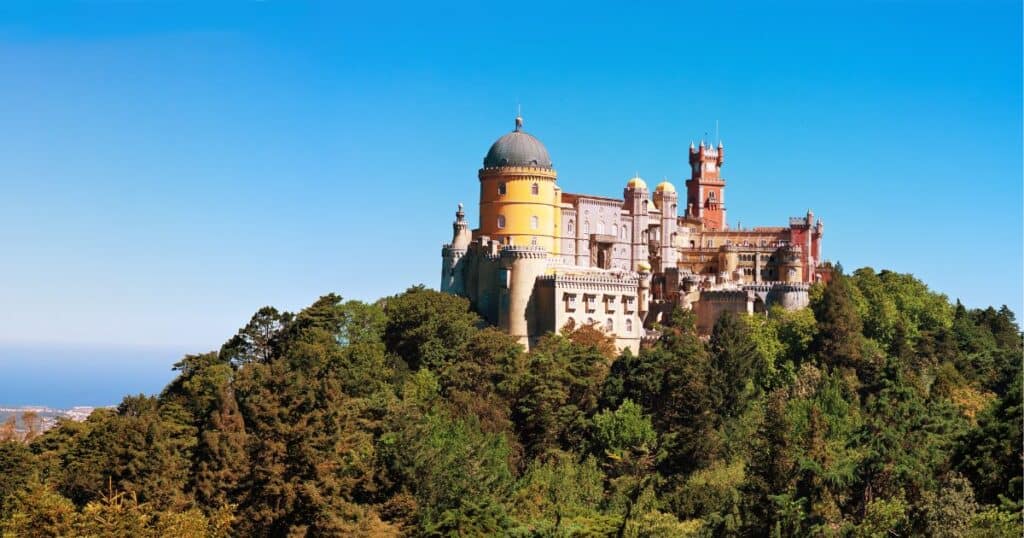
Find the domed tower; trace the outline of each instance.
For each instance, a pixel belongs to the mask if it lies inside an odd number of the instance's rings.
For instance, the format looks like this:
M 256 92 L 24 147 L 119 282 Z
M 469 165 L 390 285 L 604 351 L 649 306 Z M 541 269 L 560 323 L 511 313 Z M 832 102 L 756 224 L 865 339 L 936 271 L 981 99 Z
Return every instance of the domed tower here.
M 648 264 L 650 255 L 649 250 L 648 232 L 649 224 L 649 204 L 647 183 L 637 175 L 629 179 L 623 193 L 625 207 L 629 214 L 632 222 L 630 240 L 631 269 L 638 271 L 638 264 Z
M 677 267 L 677 241 L 678 194 L 673 184 L 665 180 L 657 185 L 653 197 L 654 205 L 660 209 L 661 213 L 661 222 L 660 222 L 662 237 L 660 245 L 660 253 L 661 266 L 658 271 L 663 272 L 667 269 Z
M 480 187 L 480 216 L 479 235 L 488 236 L 509 245 L 542 247 L 552 254 L 559 254 L 559 241 L 561 192 L 556 183 L 557 176 L 546 148 L 538 139 L 523 131 L 523 119 L 516 116 L 514 130 L 498 139 L 490 148 L 479 171 Z

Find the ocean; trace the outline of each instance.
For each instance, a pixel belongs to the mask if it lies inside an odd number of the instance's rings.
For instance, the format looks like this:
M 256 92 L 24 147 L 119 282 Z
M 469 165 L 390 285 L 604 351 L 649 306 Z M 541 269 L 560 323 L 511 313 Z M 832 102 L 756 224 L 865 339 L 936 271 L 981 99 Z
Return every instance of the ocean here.
M 199 351 L 165 348 L 35 345 L 23 344 L 0 344 L 0 406 L 43 406 L 55 408 L 67 408 L 75 406 L 105 406 L 118 404 L 125 395 L 134 394 L 156 395 L 177 374 L 170 369 L 186 353 Z

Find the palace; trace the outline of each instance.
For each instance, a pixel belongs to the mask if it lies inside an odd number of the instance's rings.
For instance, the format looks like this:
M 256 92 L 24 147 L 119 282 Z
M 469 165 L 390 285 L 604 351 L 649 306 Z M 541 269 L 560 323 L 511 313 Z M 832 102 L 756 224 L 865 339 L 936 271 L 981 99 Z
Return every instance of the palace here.
M 489 322 L 516 337 L 528 348 L 544 335 L 568 324 L 594 324 L 616 337 L 617 346 L 637 351 L 653 324 L 663 319 L 677 305 L 695 311 L 699 331 L 706 334 L 724 311 L 759 313 L 776 304 L 791 310 L 807 306 L 809 283 L 822 279 L 828 269 L 820 262 L 823 222 L 810 211 L 804 216 L 789 219 L 788 226 L 730 229 L 726 221 L 725 182 L 721 175 L 725 152 L 721 141 L 715 148 L 702 142 L 689 148 L 690 175 L 682 208 L 676 186 L 664 180 L 650 193 L 644 180 L 636 176 L 627 181 L 621 198 L 562 192 L 548 150 L 538 139 L 524 131 L 522 118 L 516 117 L 514 130 L 498 139 L 485 156 L 480 171 L 480 225 L 471 231 L 459 203 L 451 243 L 442 246 L 442 291 L 467 297 L 475 310 Z

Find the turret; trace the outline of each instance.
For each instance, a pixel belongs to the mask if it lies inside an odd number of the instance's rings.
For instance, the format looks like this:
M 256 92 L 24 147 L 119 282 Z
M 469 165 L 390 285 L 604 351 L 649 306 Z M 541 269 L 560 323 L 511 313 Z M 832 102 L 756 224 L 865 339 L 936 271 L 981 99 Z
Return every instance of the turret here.
M 543 247 L 523 246 L 505 246 L 500 253 L 500 266 L 498 280 L 500 291 L 498 324 L 500 328 L 515 338 L 528 349 L 532 343 L 529 339 L 530 335 L 539 333 L 531 325 L 537 321 L 536 301 L 532 300 L 534 287 L 538 276 L 543 275 L 547 267 L 548 252 Z
M 661 237 L 659 257 L 661 266 L 657 269 L 661 272 L 677 267 L 677 257 L 678 199 L 678 194 L 674 186 L 669 181 L 665 180 L 657 185 L 654 195 L 654 203 L 661 211 L 660 217 Z
M 625 209 L 629 212 L 632 223 L 629 236 L 631 258 L 630 263 L 633 268 L 639 263 L 648 263 L 650 253 L 649 252 L 648 231 L 650 216 L 650 205 L 647 184 L 638 174 L 628 181 L 623 193 Z
M 462 204 L 459 202 L 453 227 L 453 238 L 451 243 L 443 246 L 442 251 L 442 270 L 441 291 L 458 295 L 465 295 L 463 272 L 461 261 L 466 252 L 471 240 L 471 233 L 466 222 Z

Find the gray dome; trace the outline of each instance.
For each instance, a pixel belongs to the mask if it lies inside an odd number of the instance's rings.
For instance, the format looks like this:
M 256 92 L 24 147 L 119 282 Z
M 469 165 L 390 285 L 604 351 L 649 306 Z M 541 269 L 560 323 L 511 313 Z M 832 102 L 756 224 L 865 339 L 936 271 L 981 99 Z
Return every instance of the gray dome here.
M 541 142 L 530 134 L 522 131 L 522 118 L 516 118 L 516 126 L 515 130 L 499 138 L 491 147 L 484 159 L 483 164 L 484 168 L 511 166 L 524 166 L 529 167 L 552 168 L 552 163 L 547 150 Z

